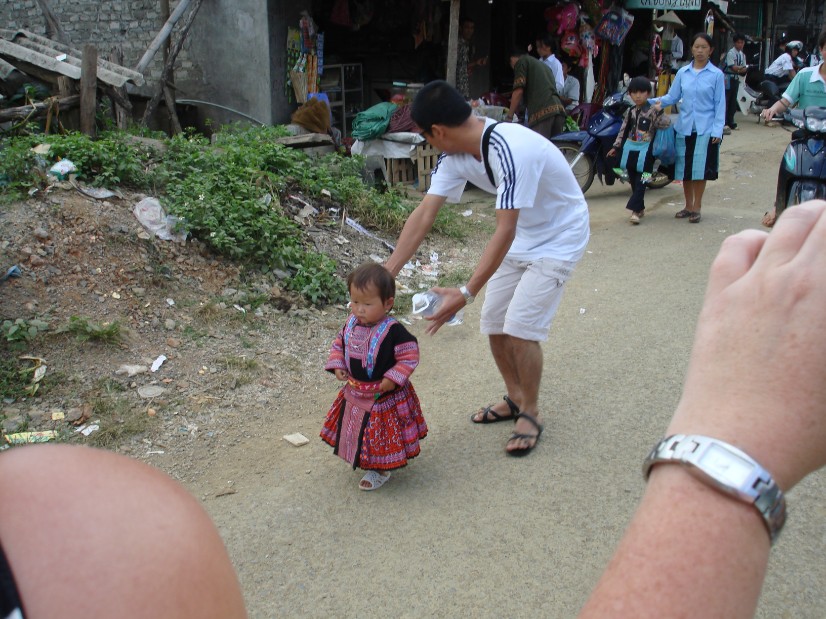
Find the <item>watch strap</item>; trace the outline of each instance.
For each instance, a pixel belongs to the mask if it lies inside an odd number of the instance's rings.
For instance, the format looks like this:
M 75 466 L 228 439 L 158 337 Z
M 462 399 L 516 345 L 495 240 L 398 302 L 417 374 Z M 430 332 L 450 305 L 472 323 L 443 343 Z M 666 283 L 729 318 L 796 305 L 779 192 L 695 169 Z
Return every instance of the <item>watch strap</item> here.
M 466 285 L 462 285 L 459 289 L 465 300 L 466 304 L 471 304 L 475 300 L 475 296 L 469 291 Z
M 699 479 L 723 492 L 755 506 L 762 517 L 766 526 L 772 543 L 776 540 L 786 520 L 786 502 L 782 491 L 768 472 L 753 459 L 741 450 L 723 441 L 700 435 L 687 435 L 677 434 L 665 438 L 654 447 L 643 463 L 643 474 L 646 479 L 655 464 L 672 462 L 684 465 Z

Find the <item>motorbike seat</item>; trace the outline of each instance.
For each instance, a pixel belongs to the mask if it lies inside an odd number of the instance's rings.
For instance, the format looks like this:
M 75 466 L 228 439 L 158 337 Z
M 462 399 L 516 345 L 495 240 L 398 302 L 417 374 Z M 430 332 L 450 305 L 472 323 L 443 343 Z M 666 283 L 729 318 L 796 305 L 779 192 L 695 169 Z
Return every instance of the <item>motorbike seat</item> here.
M 765 80 L 760 83 L 761 92 L 765 95 L 769 97 L 776 98 L 780 98 L 780 90 L 779 86 L 776 82 L 769 80 Z

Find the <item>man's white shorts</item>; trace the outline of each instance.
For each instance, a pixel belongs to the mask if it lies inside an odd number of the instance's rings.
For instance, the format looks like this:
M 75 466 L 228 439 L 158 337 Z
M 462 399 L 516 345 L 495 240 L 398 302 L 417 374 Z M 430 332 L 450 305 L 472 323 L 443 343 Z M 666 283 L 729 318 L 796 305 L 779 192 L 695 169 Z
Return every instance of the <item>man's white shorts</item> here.
M 570 278 L 576 263 L 546 258 L 529 261 L 517 261 L 506 257 L 496 272 L 487 283 L 480 323 L 480 333 L 487 335 L 505 334 L 531 341 L 546 341 L 553 319 L 561 301 L 566 281 Z

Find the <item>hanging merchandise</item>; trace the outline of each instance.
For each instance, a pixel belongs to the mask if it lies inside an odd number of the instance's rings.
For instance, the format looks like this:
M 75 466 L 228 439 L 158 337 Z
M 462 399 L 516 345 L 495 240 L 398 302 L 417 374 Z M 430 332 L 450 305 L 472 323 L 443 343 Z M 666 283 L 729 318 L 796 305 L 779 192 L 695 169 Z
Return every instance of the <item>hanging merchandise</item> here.
M 596 36 L 606 40 L 612 44 L 617 46 L 621 44 L 631 28 L 635 18 L 627 11 L 621 8 L 611 8 L 602 18 L 596 29 Z
M 661 74 L 663 67 L 663 61 L 662 40 L 659 34 L 654 34 L 652 38 L 651 53 L 651 61 L 657 75 Z
M 332 9 L 330 20 L 333 24 L 345 27 L 351 27 L 352 25 L 349 8 L 349 0 L 336 0 L 336 1 Z
M 545 10 L 544 14 L 547 24 L 547 28 L 548 32 L 554 32 L 558 35 L 576 28 L 579 11 L 578 6 L 574 3 L 553 6 Z
M 307 11 L 302 11 L 298 30 L 288 29 L 287 45 L 288 71 L 287 82 L 292 88 L 297 102 L 304 103 L 308 100 L 308 95 L 318 93 L 320 71 L 324 68 L 320 62 L 319 49 L 323 54 L 323 36 L 318 33 L 316 24 Z
M 560 47 L 567 55 L 574 59 L 579 59 L 582 53 L 579 37 L 577 33 L 573 31 L 568 31 L 563 35 Z
M 709 9 L 706 15 L 705 20 L 705 26 L 706 32 L 709 36 L 713 36 L 714 26 L 714 21 L 715 21 L 714 17 L 713 10 Z
M 593 30 L 591 21 L 589 17 L 583 15 L 580 20 L 580 42 L 583 52 L 580 58 L 580 66 L 584 69 L 585 75 L 585 93 L 584 102 L 591 103 L 595 87 L 594 68 L 594 59 L 599 51 L 598 43 Z

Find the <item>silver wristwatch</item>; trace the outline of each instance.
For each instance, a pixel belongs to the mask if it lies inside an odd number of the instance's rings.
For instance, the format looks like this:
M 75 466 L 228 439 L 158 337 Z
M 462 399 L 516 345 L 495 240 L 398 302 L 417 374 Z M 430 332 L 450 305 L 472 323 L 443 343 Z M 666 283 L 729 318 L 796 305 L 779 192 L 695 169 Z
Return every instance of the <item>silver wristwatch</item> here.
M 467 287 L 464 285 L 459 288 L 459 289 L 464 298 L 467 306 L 473 303 L 475 299 L 475 296 L 471 294 Z
M 765 522 L 772 544 L 776 540 L 785 522 L 786 516 L 786 504 L 784 495 L 769 473 L 743 451 L 725 442 L 705 436 L 678 434 L 665 438 L 656 445 L 643 463 L 643 475 L 647 479 L 652 465 L 669 462 L 685 465 L 694 476 L 720 490 L 756 507 Z

